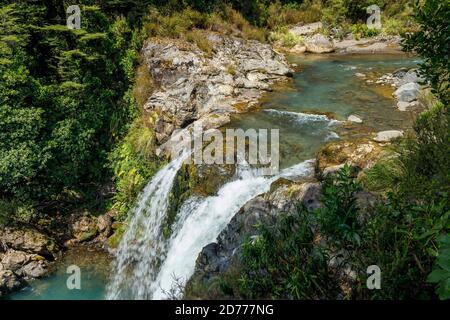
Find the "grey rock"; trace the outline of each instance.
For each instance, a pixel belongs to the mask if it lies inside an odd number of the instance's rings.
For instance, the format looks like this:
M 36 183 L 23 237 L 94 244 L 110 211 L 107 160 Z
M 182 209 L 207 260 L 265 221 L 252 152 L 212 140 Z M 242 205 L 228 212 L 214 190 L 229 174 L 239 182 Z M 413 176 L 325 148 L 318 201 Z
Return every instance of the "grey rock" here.
M 41 255 L 45 257 L 54 257 L 57 253 L 59 249 L 54 240 L 40 232 L 33 229 L 0 228 L 0 238 L 4 246 L 19 251 L 23 251 L 29 253 L 33 253 Z
M 359 124 L 363 123 L 363 120 L 357 116 L 353 115 L 350 115 L 347 120 L 351 122 L 357 123 Z
M 39 260 L 37 261 L 32 261 L 24 266 L 21 271 L 22 274 L 27 277 L 32 278 L 39 278 L 46 274 L 48 270 L 47 269 L 47 265 L 45 261 Z
M 22 268 L 23 266 L 31 260 L 32 256 L 33 255 L 20 251 L 9 249 L 3 256 L 1 260 L 1 264 L 2 264 L 4 269 L 7 269 L 15 272 Z
M 302 24 L 295 25 L 289 29 L 289 33 L 290 32 L 297 36 L 304 36 L 312 34 L 322 28 L 322 23 L 320 22 L 315 22 L 310 24 L 300 25 Z
M 417 97 L 419 93 L 420 89 L 420 87 L 417 83 L 411 82 L 401 86 L 394 92 L 394 96 L 400 101 L 405 102 L 410 102 L 414 101 Z

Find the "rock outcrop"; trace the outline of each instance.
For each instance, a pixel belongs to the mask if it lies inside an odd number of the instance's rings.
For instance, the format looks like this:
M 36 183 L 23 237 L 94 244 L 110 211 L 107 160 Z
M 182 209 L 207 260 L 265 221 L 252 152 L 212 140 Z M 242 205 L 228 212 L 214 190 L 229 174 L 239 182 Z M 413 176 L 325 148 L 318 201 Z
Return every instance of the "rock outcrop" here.
M 53 239 L 38 231 L 30 228 L 20 228 L 4 227 L 0 229 L 0 296 L 8 294 L 19 289 L 26 284 L 25 280 L 29 279 L 42 277 L 48 270 L 48 261 L 54 260 L 60 249 Z
M 401 53 L 401 48 L 400 44 L 401 40 L 399 36 L 377 36 L 377 37 L 361 39 L 357 40 L 352 38 L 339 41 L 334 41 L 334 45 L 335 49 L 338 53 L 364 54 L 383 53 Z
M 268 91 L 273 83 L 293 74 L 283 56 L 272 50 L 271 46 L 254 41 L 228 37 L 212 33 L 205 33 L 205 37 L 208 41 L 212 49 L 212 54 L 205 53 L 194 44 L 180 41 L 155 39 L 147 41 L 143 51 L 145 62 L 157 88 L 150 97 L 144 106 L 146 111 L 158 114 L 155 128 L 157 141 L 160 146 L 158 153 L 170 151 L 170 143 L 166 143 L 174 133 L 176 129 L 182 129 L 180 135 L 185 134 L 191 130 L 195 121 L 201 124 L 204 130 L 220 127 L 230 121 L 229 114 L 245 111 L 257 102 L 263 92 Z
M 227 271 L 239 255 L 243 243 L 246 238 L 254 236 L 258 234 L 258 230 L 257 225 L 264 219 L 281 214 L 288 214 L 294 211 L 299 202 L 304 204 L 309 209 L 317 209 L 320 205 L 319 197 L 321 188 L 320 183 L 314 182 L 295 182 L 282 178 L 273 183 L 269 192 L 259 196 L 249 201 L 237 212 L 228 225 L 219 235 L 217 241 L 204 247 L 196 262 L 196 269 L 187 286 L 193 285 L 196 281 L 207 285 L 212 280 L 218 275 Z
M 0 228 L 0 239 L 4 247 L 28 253 L 36 254 L 52 259 L 55 257 L 59 250 L 58 246 L 54 240 L 40 232 L 36 230 L 28 228 L 14 228 L 6 227 L 4 228 Z

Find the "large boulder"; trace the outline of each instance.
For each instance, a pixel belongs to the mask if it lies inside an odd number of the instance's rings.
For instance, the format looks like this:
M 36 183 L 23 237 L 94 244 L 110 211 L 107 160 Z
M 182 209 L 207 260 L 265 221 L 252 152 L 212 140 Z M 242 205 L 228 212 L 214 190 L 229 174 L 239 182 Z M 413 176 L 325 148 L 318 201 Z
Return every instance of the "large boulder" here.
M 336 49 L 335 48 L 332 41 L 331 41 L 325 36 L 321 34 L 316 34 L 312 36 L 305 39 L 305 44 L 307 52 L 316 53 L 328 53 L 332 52 Z
M 31 254 L 28 254 L 22 251 L 18 251 L 10 249 L 3 256 L 0 262 L 1 266 L 2 264 L 3 269 L 7 269 L 16 272 L 20 269 L 27 263 L 31 260 L 32 256 Z
M 424 79 L 418 75 L 418 74 L 417 70 L 413 69 L 407 71 L 399 77 L 398 76 L 397 85 L 399 87 L 409 83 L 418 83 L 424 81 Z
M 43 276 L 47 271 L 47 263 L 45 259 L 41 256 L 34 254 L 29 254 L 25 252 L 8 249 L 3 255 L 0 261 L 0 270 L 10 270 L 14 272 L 17 276 L 32 278 L 37 278 Z
M 394 97 L 395 96 L 397 100 L 404 102 L 411 102 L 415 100 L 416 100 L 420 90 L 420 86 L 416 83 L 412 82 L 400 86 L 394 93 Z
M 39 278 L 46 274 L 48 270 L 47 267 L 47 263 L 43 260 L 33 260 L 24 266 L 21 270 L 22 275 L 29 278 Z
M 54 258 L 59 250 L 58 246 L 54 240 L 40 232 L 36 230 L 28 228 L 23 228 L 19 229 L 6 227 L 4 228 L 0 228 L 0 239 L 4 246 L 8 248 L 29 253 L 37 254 L 46 257 Z

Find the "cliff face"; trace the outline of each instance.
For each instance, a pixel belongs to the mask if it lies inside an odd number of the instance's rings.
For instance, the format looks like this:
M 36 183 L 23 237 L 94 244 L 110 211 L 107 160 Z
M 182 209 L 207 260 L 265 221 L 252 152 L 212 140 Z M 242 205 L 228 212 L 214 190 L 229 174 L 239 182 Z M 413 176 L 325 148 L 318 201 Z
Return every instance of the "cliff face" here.
M 157 88 L 150 97 L 144 106 L 145 110 L 156 115 L 155 132 L 157 142 L 160 146 L 158 154 L 170 152 L 170 144 L 169 139 L 176 129 L 183 129 L 176 134 L 184 134 L 193 127 L 193 122 L 200 122 L 204 130 L 220 127 L 229 121 L 229 114 L 246 111 L 257 102 L 263 92 L 268 91 L 273 83 L 284 79 L 288 76 L 292 75 L 292 71 L 283 56 L 272 50 L 271 46 L 260 42 L 229 37 L 212 33 L 203 34 L 211 47 L 211 53 L 200 50 L 196 44 L 178 40 L 172 40 L 150 39 L 145 45 L 143 50 L 145 62 Z

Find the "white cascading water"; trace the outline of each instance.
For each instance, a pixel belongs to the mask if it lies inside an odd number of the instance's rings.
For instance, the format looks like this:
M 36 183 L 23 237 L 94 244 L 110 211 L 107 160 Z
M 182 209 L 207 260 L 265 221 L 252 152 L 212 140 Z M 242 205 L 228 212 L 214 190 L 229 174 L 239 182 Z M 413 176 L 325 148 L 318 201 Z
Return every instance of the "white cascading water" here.
M 272 109 L 265 109 L 264 111 L 268 113 L 274 114 L 276 115 L 289 117 L 291 118 L 300 124 L 312 122 L 330 122 L 330 120 L 326 115 L 312 114 L 305 113 L 299 112 L 293 112 L 280 110 Z
M 166 217 L 170 193 L 177 173 L 187 156 L 181 156 L 167 165 L 157 173 L 145 188 L 137 205 L 133 210 L 132 219 L 118 247 L 114 263 L 112 279 L 107 289 L 106 299 L 148 299 L 152 298 L 150 286 L 158 273 L 158 265 L 164 257 L 166 242 L 163 237 L 161 225 Z
M 219 190 L 217 195 L 204 198 L 193 198 L 185 202 L 179 213 L 179 218 L 175 226 L 173 235 L 169 243 L 167 256 L 153 285 L 154 299 L 165 299 L 169 291 L 173 297 L 174 293 L 182 294 L 172 288 L 184 285 L 194 272 L 196 259 L 203 247 L 216 240 L 218 236 L 243 205 L 258 195 L 269 191 L 271 183 L 280 177 L 295 178 L 312 175 L 314 160 L 309 160 L 284 170 L 276 177 L 259 176 L 257 170 L 242 165 L 238 167 L 237 179 L 226 184 Z
M 313 172 L 313 161 L 309 160 L 287 169 L 281 171 L 279 175 L 273 177 L 261 176 L 257 169 L 252 169 L 247 165 L 239 165 L 237 170 L 236 179 L 222 186 L 217 195 L 204 198 L 193 197 L 185 202 L 178 213 L 171 238 L 166 241 L 162 235 L 161 224 L 167 212 L 167 199 L 177 171 L 181 167 L 182 161 L 176 160 L 164 168 L 157 174 L 146 188 L 135 212 L 135 216 L 120 245 L 117 255 L 112 282 L 108 287 L 107 299 L 159 299 L 172 298 L 182 292 L 175 289 L 184 284 L 194 272 L 196 259 L 203 247 L 214 241 L 236 213 L 246 202 L 259 195 L 268 191 L 271 183 L 279 177 L 290 178 L 308 176 Z

